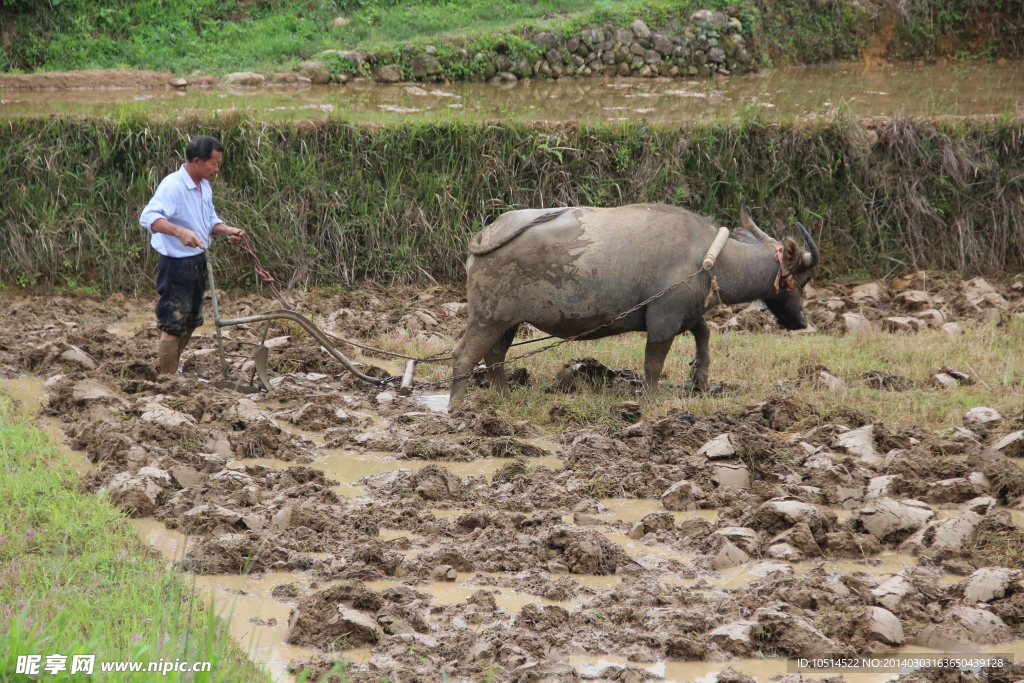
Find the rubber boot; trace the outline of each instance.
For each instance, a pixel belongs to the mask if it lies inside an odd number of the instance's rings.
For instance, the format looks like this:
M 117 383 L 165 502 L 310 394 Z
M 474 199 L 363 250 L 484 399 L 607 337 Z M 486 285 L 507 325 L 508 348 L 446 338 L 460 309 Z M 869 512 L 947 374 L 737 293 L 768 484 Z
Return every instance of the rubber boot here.
M 177 347 L 179 358 L 191 338 L 195 328 L 186 328 L 186 332 L 177 338 L 178 343 Z
M 177 372 L 180 355 L 178 350 L 179 342 L 178 338 L 170 340 L 160 340 L 158 348 L 158 367 L 160 372 L 166 374 L 174 374 Z

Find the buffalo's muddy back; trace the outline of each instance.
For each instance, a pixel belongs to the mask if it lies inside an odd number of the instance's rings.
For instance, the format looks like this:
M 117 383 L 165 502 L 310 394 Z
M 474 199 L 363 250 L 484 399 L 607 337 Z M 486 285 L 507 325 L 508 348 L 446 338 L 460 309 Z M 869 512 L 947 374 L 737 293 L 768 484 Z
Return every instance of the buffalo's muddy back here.
M 557 220 L 574 220 L 570 214 L 571 206 L 553 209 L 527 209 L 508 212 L 500 216 L 493 222 L 486 226 L 471 239 L 468 248 L 472 255 L 480 256 L 491 252 L 505 245 L 533 226 Z

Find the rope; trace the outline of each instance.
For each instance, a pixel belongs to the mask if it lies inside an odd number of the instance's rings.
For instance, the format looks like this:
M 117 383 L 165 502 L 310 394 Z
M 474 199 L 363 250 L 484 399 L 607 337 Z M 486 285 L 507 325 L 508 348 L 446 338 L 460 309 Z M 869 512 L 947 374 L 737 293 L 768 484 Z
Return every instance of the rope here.
M 704 306 L 705 310 L 710 307 L 713 297 L 717 296 L 720 304 L 721 302 L 721 291 L 718 285 L 716 276 L 712 275 L 710 281 L 708 293 L 704 300 Z
M 256 276 L 260 282 L 269 286 L 284 308 L 290 308 L 275 284 L 276 280 L 260 261 L 255 247 L 247 236 L 242 236 L 240 240 L 234 244 L 249 256 L 253 262 Z M 440 362 L 453 360 L 455 356 L 443 355 L 449 353 L 454 346 L 438 352 L 422 357 L 414 357 L 369 346 L 325 332 L 326 336 L 358 348 L 382 355 L 409 360 L 413 360 L 419 363 Z M 511 345 L 516 346 L 538 342 L 553 338 L 553 335 L 537 339 L 522 341 Z
M 782 254 L 784 247 L 781 243 L 774 245 L 775 252 L 774 256 L 779 265 L 779 269 L 775 277 L 774 286 L 776 294 L 781 294 L 782 290 L 789 291 L 793 291 L 797 285 L 796 281 L 789 270 L 785 268 Z
M 260 282 L 268 285 L 281 303 L 284 308 L 290 308 L 281 293 L 275 285 L 276 280 L 262 264 L 259 259 L 255 247 L 244 234 L 235 245 L 250 256 L 254 264 L 255 273 Z
M 702 267 L 682 280 L 664 289 L 603 324 L 582 333 L 569 337 L 509 359 L 480 368 L 474 368 L 471 372 L 446 379 L 429 382 L 417 383 L 418 388 L 426 388 L 445 385 L 471 376 L 481 370 L 488 370 L 509 364 L 590 335 L 609 326 L 680 286 L 685 285 L 689 286 L 689 281 L 707 269 Z M 289 307 L 274 284 L 275 279 L 262 265 L 253 245 L 245 235 L 235 244 L 249 255 L 253 261 L 256 274 L 262 283 L 268 284 L 285 308 Z M 453 356 L 439 357 L 442 353 L 447 353 L 454 347 L 420 358 L 377 349 L 332 335 L 323 333 L 327 336 L 359 348 L 394 357 L 420 362 L 437 362 L 445 360 L 452 360 Z M 712 275 L 709 292 L 704 301 L 705 309 L 709 305 L 713 294 L 720 293 L 716 278 Z M 532 343 L 554 338 L 554 334 L 547 337 L 519 342 L 510 346 L 515 346 Z M 386 383 L 401 379 L 401 377 L 390 377 L 380 383 Z M 775 254 L 781 265 L 781 248 Z
M 481 367 L 477 367 L 468 373 L 441 380 L 429 382 L 417 383 L 418 388 L 427 388 L 446 385 L 461 379 L 468 378 L 479 371 L 488 370 L 509 364 L 543 352 L 569 342 L 576 341 L 583 337 L 588 336 L 612 324 L 645 306 L 671 291 L 684 284 L 688 285 L 689 281 L 704 271 L 703 267 L 678 282 L 664 289 L 610 320 L 596 327 L 582 333 L 562 339 L 556 342 L 503 361 Z M 715 281 L 715 289 L 717 292 L 717 285 Z

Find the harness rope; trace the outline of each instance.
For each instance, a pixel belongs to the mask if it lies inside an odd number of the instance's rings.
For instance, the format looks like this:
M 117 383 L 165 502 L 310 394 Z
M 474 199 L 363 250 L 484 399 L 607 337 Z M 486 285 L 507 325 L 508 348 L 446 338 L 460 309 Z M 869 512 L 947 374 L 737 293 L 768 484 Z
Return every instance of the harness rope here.
M 782 290 L 789 291 L 793 291 L 797 285 L 796 281 L 791 272 L 784 266 L 782 253 L 785 248 L 781 243 L 773 246 L 775 251 L 774 258 L 779 264 L 779 268 L 774 281 L 774 287 L 776 294 L 781 294 Z
M 682 285 L 689 287 L 689 282 L 700 273 L 710 270 L 717 263 L 717 257 L 728 238 L 728 229 L 722 227 L 698 270 L 641 302 L 610 320 L 592 329 L 514 357 L 489 365 L 477 367 L 465 374 L 431 382 L 417 382 L 419 389 L 446 385 L 461 379 L 469 378 L 477 372 L 501 367 L 596 333 L 649 304 Z M 276 280 L 259 260 L 255 247 L 245 235 L 235 245 L 249 255 L 253 262 L 256 275 L 260 282 L 269 285 L 272 290 L 284 307 L 289 308 L 275 285 Z M 326 333 L 329 337 L 362 349 L 389 356 L 420 362 L 437 362 L 454 359 L 454 356 L 440 356 L 451 351 L 454 347 L 419 358 L 382 350 Z M 791 292 L 797 285 L 790 271 L 784 267 L 782 257 L 783 245 L 774 245 L 774 258 L 780 264 L 774 280 L 775 293 L 782 293 L 780 287 Z M 715 296 L 721 304 L 721 290 L 713 273 L 709 281 L 709 290 L 703 301 L 704 309 L 709 308 Z M 511 345 L 515 346 L 543 341 L 555 337 L 551 335 L 538 339 L 522 341 Z M 402 377 L 390 377 L 383 382 L 401 381 Z

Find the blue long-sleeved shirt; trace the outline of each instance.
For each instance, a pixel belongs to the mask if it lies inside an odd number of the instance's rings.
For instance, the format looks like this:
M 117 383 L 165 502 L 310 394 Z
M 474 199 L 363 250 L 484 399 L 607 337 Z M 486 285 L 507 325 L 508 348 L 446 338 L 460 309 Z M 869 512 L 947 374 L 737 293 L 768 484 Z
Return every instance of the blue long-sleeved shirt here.
M 173 224 L 193 231 L 197 234 L 205 247 L 209 247 L 213 226 L 223 222 L 217 215 L 213 205 L 212 189 L 208 181 L 202 180 L 198 187 L 183 166 L 179 170 L 165 177 L 159 185 L 154 195 L 141 214 L 140 223 L 151 235 L 151 246 L 162 255 L 177 258 L 192 256 L 202 253 L 203 249 L 185 247 L 177 237 L 154 232 L 151 225 L 159 218 L 164 218 Z

